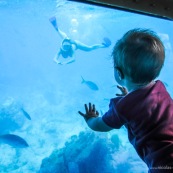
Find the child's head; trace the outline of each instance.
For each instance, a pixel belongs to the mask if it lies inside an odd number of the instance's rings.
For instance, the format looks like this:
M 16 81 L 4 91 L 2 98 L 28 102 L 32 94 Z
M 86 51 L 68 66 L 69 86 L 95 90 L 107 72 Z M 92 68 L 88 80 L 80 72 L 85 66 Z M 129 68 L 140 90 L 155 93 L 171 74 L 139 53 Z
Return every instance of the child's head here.
M 114 47 L 112 54 L 114 61 L 114 68 L 118 69 L 122 76 L 128 78 L 131 82 L 139 84 L 143 84 L 148 83 L 155 79 L 159 74 L 164 63 L 165 55 L 164 47 L 163 44 L 157 35 L 153 31 L 144 29 L 134 29 L 129 31 L 119 40 L 118 40 Z

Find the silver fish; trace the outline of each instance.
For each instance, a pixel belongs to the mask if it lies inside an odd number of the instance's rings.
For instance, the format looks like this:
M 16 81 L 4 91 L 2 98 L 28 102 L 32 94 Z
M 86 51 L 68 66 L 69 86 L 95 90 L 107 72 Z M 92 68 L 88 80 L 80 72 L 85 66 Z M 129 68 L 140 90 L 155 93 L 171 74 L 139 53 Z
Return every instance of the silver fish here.
M 97 90 L 99 90 L 98 86 L 93 82 L 92 81 L 88 81 L 84 80 L 84 79 L 81 75 L 82 80 L 81 84 L 82 83 L 86 84 L 89 88 L 96 91 Z
M 31 120 L 31 118 L 29 114 L 22 108 L 21 107 L 21 111 L 26 118 L 30 120 Z
M 5 135 L 0 135 L 0 143 L 4 143 L 9 145 L 15 148 L 25 148 L 29 147 L 28 143 L 22 138 L 19 136 L 12 134 L 3 134 Z

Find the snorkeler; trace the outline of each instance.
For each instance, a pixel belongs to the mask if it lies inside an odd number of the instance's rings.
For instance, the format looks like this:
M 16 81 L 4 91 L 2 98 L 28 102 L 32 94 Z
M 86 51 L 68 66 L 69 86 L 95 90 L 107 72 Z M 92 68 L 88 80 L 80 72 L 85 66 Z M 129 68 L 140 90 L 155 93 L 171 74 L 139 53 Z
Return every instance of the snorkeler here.
M 54 56 L 54 61 L 58 64 L 64 65 L 62 64 L 67 64 L 71 63 L 75 61 L 75 57 L 74 54 L 77 49 L 84 51 L 91 51 L 100 48 L 105 48 L 110 46 L 111 45 L 111 41 L 107 38 L 105 37 L 103 40 L 104 42 L 100 44 L 96 44 L 91 46 L 86 45 L 76 40 L 73 40 L 68 37 L 65 33 L 58 28 L 56 20 L 56 17 L 52 16 L 49 20 L 55 29 L 59 34 L 60 36 L 63 40 L 61 44 L 60 50 L 59 51 L 55 57 Z M 64 62 L 59 61 L 60 55 L 62 58 L 69 59 L 66 61 L 62 61 Z

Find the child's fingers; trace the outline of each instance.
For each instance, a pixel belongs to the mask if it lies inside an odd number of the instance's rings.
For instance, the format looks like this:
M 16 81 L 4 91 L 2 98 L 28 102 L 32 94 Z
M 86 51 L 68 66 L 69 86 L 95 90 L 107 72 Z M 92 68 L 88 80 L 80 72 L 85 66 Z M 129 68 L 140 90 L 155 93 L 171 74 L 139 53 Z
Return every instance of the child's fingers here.
M 97 117 L 99 114 L 99 112 L 97 110 L 96 113 Z
M 122 94 L 116 94 L 116 96 L 123 96 L 127 94 L 128 94 L 128 92 L 125 87 L 124 87 L 117 85 L 117 88 L 121 90 Z
M 85 109 L 87 115 L 89 111 L 88 112 L 88 108 L 87 104 L 84 105 Z
M 79 111 L 78 112 L 81 116 L 85 117 L 85 114 Z
M 121 90 L 122 93 L 124 91 L 124 87 L 116 85 L 118 86 L 116 87 Z
M 89 112 L 93 111 L 92 110 L 92 107 L 90 102 L 89 104 Z
M 118 85 L 117 84 L 117 88 L 121 90 L 122 87 Z
M 95 105 L 93 103 L 93 106 L 92 111 L 95 112 Z

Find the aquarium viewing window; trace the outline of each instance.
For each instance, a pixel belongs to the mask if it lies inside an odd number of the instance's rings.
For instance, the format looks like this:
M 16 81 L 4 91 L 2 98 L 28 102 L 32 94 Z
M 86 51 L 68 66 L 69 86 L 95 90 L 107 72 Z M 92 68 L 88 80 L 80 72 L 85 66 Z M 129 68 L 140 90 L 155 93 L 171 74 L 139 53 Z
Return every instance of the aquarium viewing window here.
M 104 2 L 115 2 L 113 1 L 80 1 L 80 2 L 64 0 L 39 1 L 29 0 L 0 0 L 0 99 L 0 173 L 5 173 L 9 172 L 18 173 L 109 173 L 118 172 L 133 173 L 147 173 L 148 169 L 128 140 L 127 131 L 125 127 L 105 133 L 92 131 L 87 125 L 82 117 L 77 113 L 80 111 L 84 112 L 84 104 L 91 102 L 95 104 L 100 116 L 104 115 L 109 107 L 110 99 L 115 97 L 115 94 L 119 92 L 114 76 L 114 68 L 111 54 L 116 41 L 120 39 L 128 30 L 135 28 L 145 28 L 150 29 L 156 32 L 164 44 L 166 56 L 164 66 L 157 80 L 161 80 L 172 97 L 173 97 L 173 81 L 171 77 L 173 73 L 173 31 L 172 13 L 168 9 L 164 15 L 158 14 L 145 14 L 120 7 L 114 8 L 111 4 L 111 8 Z M 75 52 L 69 51 L 71 48 L 72 41 Z M 136 0 L 136 3 L 143 2 Z

